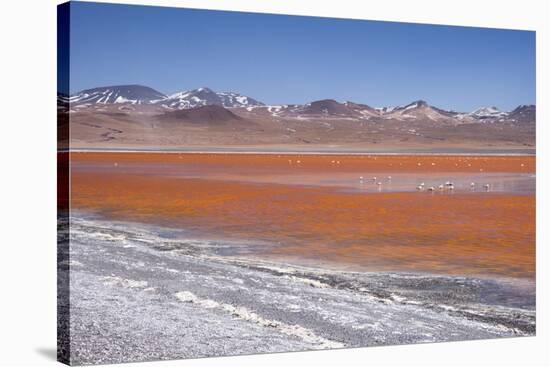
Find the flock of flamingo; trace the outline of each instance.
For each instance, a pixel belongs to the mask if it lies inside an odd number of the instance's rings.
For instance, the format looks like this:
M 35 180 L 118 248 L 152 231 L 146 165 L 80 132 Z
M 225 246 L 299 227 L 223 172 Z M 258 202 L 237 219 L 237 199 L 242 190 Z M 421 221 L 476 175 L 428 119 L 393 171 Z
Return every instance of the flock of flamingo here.
M 447 181 L 441 184 L 436 187 L 432 186 L 427 187 L 425 183 L 423 182 L 416 186 L 416 190 L 419 191 L 435 192 L 436 191 L 451 191 L 451 192 L 455 190 L 455 184 L 451 181 Z M 379 187 L 379 191 L 384 183 L 375 176 L 370 179 L 367 179 L 363 176 L 359 176 L 359 182 L 362 184 L 369 181 L 374 183 Z M 477 186 L 475 182 L 470 182 L 470 190 L 474 192 Z M 489 183 L 487 183 L 482 186 L 485 191 L 489 191 L 491 187 Z M 293 160 L 289 159 L 288 162 L 291 166 L 294 162 L 296 164 L 300 164 L 302 160 L 295 160 L 293 163 Z M 332 160 L 331 164 L 339 165 L 341 161 L 337 160 Z M 393 176 L 387 176 L 386 179 L 387 182 L 391 182 Z M 420 161 L 417 165 L 421 165 Z M 522 168 L 525 164 L 521 164 Z M 432 165 L 436 165 L 433 162 Z M 484 171 L 481 168 L 480 171 Z M 470 166 L 472 165 L 468 164 Z
M 452 181 L 447 181 L 443 184 L 441 184 L 436 187 L 432 186 L 426 187 L 426 184 L 423 182 L 416 186 L 416 191 L 424 191 L 433 192 L 437 190 L 442 191 L 452 191 L 456 188 Z M 383 183 L 375 176 L 370 179 L 374 183 L 379 187 L 381 187 Z M 486 192 L 490 190 L 490 184 L 489 183 L 482 185 Z M 359 175 L 359 181 L 362 185 L 366 181 L 365 177 Z M 475 181 L 470 183 L 470 188 L 472 191 L 476 189 L 476 185 Z M 387 176 L 386 179 L 389 182 L 391 182 L 393 176 Z

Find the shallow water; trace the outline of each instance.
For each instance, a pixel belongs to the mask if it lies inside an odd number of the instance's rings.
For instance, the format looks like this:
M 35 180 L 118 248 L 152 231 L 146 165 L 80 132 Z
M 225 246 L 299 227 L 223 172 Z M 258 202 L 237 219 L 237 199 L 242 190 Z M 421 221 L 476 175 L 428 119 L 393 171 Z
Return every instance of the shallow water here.
M 242 164 L 221 162 L 217 164 L 190 159 L 169 160 L 157 162 L 118 160 L 114 156 L 110 161 L 98 160 L 77 161 L 76 169 L 83 172 L 100 172 L 120 174 L 156 176 L 160 177 L 206 179 L 210 180 L 311 186 L 330 186 L 366 192 L 408 192 L 417 191 L 420 184 L 425 191 L 432 187 L 438 192 L 449 192 L 449 190 L 440 190 L 439 186 L 449 182 L 453 182 L 455 191 L 470 192 L 502 192 L 535 194 L 536 176 L 524 162 L 529 162 L 531 157 L 521 157 L 514 170 L 501 163 L 507 157 L 492 157 L 500 162 L 502 172 L 492 169 L 493 162 L 478 161 L 473 157 L 455 157 L 456 166 L 447 162 L 451 157 L 445 157 L 445 162 L 437 165 L 433 162 L 418 166 L 410 162 L 406 166 L 399 165 L 400 157 L 394 157 L 395 163 L 381 164 L 377 161 L 383 157 L 370 156 L 363 165 L 359 165 L 355 156 L 355 162 L 346 164 L 344 158 L 326 157 L 324 162 L 313 162 L 308 164 L 311 157 L 290 158 L 281 155 L 278 162 L 269 164 Z M 242 157 L 235 157 L 236 162 Z
M 530 157 L 329 157 L 250 156 L 159 154 L 139 154 L 75 155 L 72 164 L 72 207 L 99 213 L 107 218 L 156 224 L 162 227 L 183 228 L 193 232 L 195 236 L 224 241 L 235 240 L 242 244 L 237 248 L 224 248 L 228 255 L 238 252 L 266 259 L 360 271 L 424 271 L 434 273 L 533 278 L 535 273 L 535 196 L 534 158 Z M 448 182 L 454 182 L 454 189 L 428 192 L 426 188 Z M 416 189 L 422 183 L 423 190 Z
M 329 178 L 321 175 L 293 176 L 279 176 L 275 179 L 270 180 L 271 183 L 340 187 L 349 190 L 368 193 L 385 192 L 413 192 L 417 191 L 433 193 L 446 194 L 457 192 L 476 193 L 492 192 L 534 194 L 536 180 L 534 175 L 518 173 L 496 173 L 476 174 L 466 173 L 462 174 L 454 172 L 447 173 L 419 174 L 405 174 L 381 172 L 369 172 L 369 175 L 359 176 L 355 174 L 345 173 L 333 175 Z M 448 182 L 453 183 L 453 190 L 448 190 L 444 185 Z

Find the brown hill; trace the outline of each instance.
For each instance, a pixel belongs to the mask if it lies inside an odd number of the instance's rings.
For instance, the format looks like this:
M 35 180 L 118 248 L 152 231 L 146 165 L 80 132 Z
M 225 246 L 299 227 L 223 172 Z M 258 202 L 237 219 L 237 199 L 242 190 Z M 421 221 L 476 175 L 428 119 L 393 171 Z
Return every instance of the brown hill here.
M 158 116 L 158 119 L 162 121 L 181 122 L 196 124 L 224 124 L 232 121 L 239 122 L 243 121 L 244 119 L 223 107 L 216 105 L 209 105 L 188 109 L 166 112 L 163 114 Z
M 536 123 L 536 105 L 521 105 L 509 113 L 507 119 L 514 123 L 525 124 L 533 123 L 532 124 Z
M 312 102 L 305 106 L 299 111 L 301 114 L 320 115 L 329 115 L 350 117 L 354 117 L 358 115 L 355 111 L 344 104 L 331 99 L 321 100 Z

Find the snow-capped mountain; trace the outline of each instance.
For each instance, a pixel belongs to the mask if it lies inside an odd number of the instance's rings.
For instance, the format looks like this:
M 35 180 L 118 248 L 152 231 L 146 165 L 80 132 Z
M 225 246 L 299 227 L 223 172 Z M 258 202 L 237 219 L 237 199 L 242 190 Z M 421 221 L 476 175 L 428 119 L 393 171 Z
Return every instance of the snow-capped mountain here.
M 71 105 L 94 104 L 110 104 L 119 103 L 142 104 L 149 104 L 166 98 L 167 96 L 149 87 L 138 85 L 119 85 L 117 86 L 109 86 L 83 90 L 78 93 L 71 96 L 69 101 Z
M 374 109 L 379 112 L 378 113 L 382 115 L 386 114 L 397 113 L 403 114 L 407 111 L 415 110 L 425 108 L 434 108 L 425 101 L 423 100 L 417 100 L 404 105 L 390 106 L 378 107 Z
M 312 115 L 328 117 L 335 117 L 356 118 L 360 119 L 378 115 L 378 112 L 373 108 L 367 105 L 348 101 L 341 103 L 331 99 L 325 99 L 311 102 L 301 106 L 294 107 L 291 112 L 298 115 Z
M 264 106 L 265 104 L 254 99 L 250 97 L 241 95 L 237 93 L 231 92 L 217 92 L 218 96 L 223 100 L 223 107 L 241 107 L 260 106 Z
M 299 114 L 312 115 L 339 116 L 353 116 L 357 114 L 344 103 L 340 103 L 332 99 L 325 99 L 311 102 L 296 110 Z
M 385 114 L 394 112 L 399 111 L 403 111 L 407 110 L 421 107 L 428 106 L 427 102 L 426 102 L 422 100 L 417 100 L 406 105 L 390 106 L 379 107 L 373 108 L 380 114 Z
M 403 106 L 398 106 L 394 108 L 391 112 L 404 111 L 406 111 L 423 107 L 429 107 L 429 106 L 427 102 L 423 100 L 417 100 Z
M 194 89 L 194 90 L 178 92 L 167 97 L 167 98 L 157 102 L 161 105 L 175 109 L 187 109 L 201 106 L 212 105 L 222 106 L 226 108 L 239 107 L 263 106 L 264 104 L 252 98 L 232 92 L 217 92 L 205 87 Z
M 434 122 L 441 123 L 453 123 L 451 124 L 460 123 L 455 119 L 459 113 L 452 111 L 448 111 L 431 105 L 427 102 L 423 100 L 417 100 L 408 104 L 399 106 L 379 108 L 377 110 L 384 119 L 390 119 L 404 121 L 414 121 L 434 123 Z
M 499 110 L 497 107 L 492 106 L 490 107 L 481 107 L 470 113 L 470 116 L 480 119 L 494 118 L 503 117 L 507 115 L 507 113 Z
M 512 122 L 519 123 L 527 123 L 536 121 L 536 105 L 520 105 L 512 111 L 507 116 Z
M 358 113 L 364 117 L 374 116 L 378 116 L 380 113 L 378 110 L 370 106 L 365 104 L 352 102 L 351 101 L 347 101 L 343 104 L 347 107 Z

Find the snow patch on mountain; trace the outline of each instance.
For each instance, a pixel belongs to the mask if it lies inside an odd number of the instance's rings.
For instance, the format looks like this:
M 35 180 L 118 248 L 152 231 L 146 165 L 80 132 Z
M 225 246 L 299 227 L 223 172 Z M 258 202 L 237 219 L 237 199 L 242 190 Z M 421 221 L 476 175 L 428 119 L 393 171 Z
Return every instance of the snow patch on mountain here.
M 470 113 L 470 115 L 474 117 L 483 119 L 486 118 L 494 118 L 507 116 L 507 113 L 499 110 L 497 107 L 492 106 L 490 107 L 481 107 Z
M 174 93 L 163 100 L 156 102 L 162 105 L 176 109 L 186 109 L 209 105 L 217 105 L 227 108 L 244 107 L 263 106 L 264 104 L 250 97 L 244 96 L 240 94 L 232 92 L 217 92 L 205 87 L 192 90 Z
M 118 103 L 141 104 L 150 104 L 157 100 L 166 98 L 165 95 L 149 87 L 138 85 L 121 85 L 117 86 L 112 86 L 95 88 L 83 90 L 73 95 L 69 99 L 69 103 L 72 105 L 99 104 L 114 104 Z

